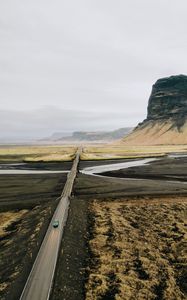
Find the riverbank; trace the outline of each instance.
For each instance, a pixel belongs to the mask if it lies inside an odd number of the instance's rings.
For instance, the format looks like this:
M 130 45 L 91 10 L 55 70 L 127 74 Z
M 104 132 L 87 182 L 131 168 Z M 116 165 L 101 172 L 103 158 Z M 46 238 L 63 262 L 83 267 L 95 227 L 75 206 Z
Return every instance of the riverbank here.
M 141 166 L 132 167 L 128 169 L 123 169 L 104 172 L 101 175 L 105 176 L 121 178 L 138 178 L 145 179 L 164 180 L 169 180 L 176 181 L 174 180 L 183 181 L 187 181 L 187 174 L 186 169 L 187 161 L 187 157 L 183 156 L 179 157 L 175 156 L 171 157 L 168 156 L 161 158 L 151 162 L 150 164 L 146 164 Z

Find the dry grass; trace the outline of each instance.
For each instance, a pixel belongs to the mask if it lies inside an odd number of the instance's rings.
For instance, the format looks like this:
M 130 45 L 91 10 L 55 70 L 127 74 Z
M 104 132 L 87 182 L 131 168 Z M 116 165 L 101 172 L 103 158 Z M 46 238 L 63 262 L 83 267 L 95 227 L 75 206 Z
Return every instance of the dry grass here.
M 0 238 L 1 238 L 6 235 L 6 228 L 12 224 L 12 223 L 16 222 L 22 218 L 28 211 L 29 210 L 22 210 L 18 211 L 14 211 L 2 212 L 0 214 Z
M 34 162 L 45 161 L 43 162 L 54 161 L 68 161 L 73 159 L 76 151 L 78 147 L 64 146 L 5 146 L 1 147 L 0 148 L 0 160 L 3 161 L 19 161 Z
M 7 234 L 7 228 L 12 224 L 19 221 L 20 219 L 24 217 L 24 215 L 29 211 L 27 210 L 21 210 L 19 211 L 15 211 L 1 212 L 0 215 L 0 240 L 4 238 Z M 8 282 L 0 282 L 0 292 L 4 291 L 8 286 Z
M 171 152 L 183 152 L 187 150 L 187 146 L 127 146 L 119 144 L 113 144 L 109 145 L 85 145 L 83 148 L 83 152 L 81 155 L 81 160 L 92 160 L 130 158 L 137 158 L 161 156 Z M 77 146 L 58 145 L 52 146 L 36 146 L 4 146 L 0 147 L 0 162 L 12 161 L 39 162 L 65 161 L 73 160 L 77 150 Z
M 101 201 L 95 200 L 91 207 L 91 212 L 94 222 L 92 230 L 93 237 L 90 241 L 90 248 L 92 255 L 87 286 L 86 300 L 113 299 L 135 300 L 146 299 L 150 300 L 154 299 L 159 300 L 176 300 L 187 299 L 187 202 L 186 198 L 179 197 L 174 199 L 153 199 L 129 201 L 126 199 L 115 201 Z
M 46 222 L 48 223 L 53 211 L 53 203 L 48 203 L 41 206 L 36 206 L 31 209 L 15 211 L 0 212 L 0 226 L 1 230 L 0 235 L 0 299 L 18 299 L 19 289 L 22 285 L 25 279 L 25 275 L 33 262 L 33 257 L 35 256 L 42 237 L 46 228 Z
M 156 156 L 162 156 L 172 152 L 183 152 L 187 150 L 186 146 L 153 146 L 136 146 L 114 145 L 110 145 L 85 146 L 83 149 L 83 152 L 81 156 L 82 161 L 83 160 L 91 160 L 110 159 L 131 158 L 141 158 L 149 156 L 149 157 Z
M 24 162 L 55 162 L 70 161 L 74 159 L 74 152 L 72 153 L 65 154 L 61 154 L 57 152 L 58 153 L 53 153 L 46 155 L 37 155 L 34 157 L 26 157 L 24 160 Z

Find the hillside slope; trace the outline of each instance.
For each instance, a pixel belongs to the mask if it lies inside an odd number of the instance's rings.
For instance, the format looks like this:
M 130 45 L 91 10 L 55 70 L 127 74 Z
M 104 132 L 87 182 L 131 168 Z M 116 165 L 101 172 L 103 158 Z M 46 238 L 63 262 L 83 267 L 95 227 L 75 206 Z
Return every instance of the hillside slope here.
M 182 145 L 187 144 L 187 76 L 183 75 L 176 76 L 172 76 L 167 78 L 159 79 L 153 86 L 151 95 L 149 99 L 148 108 L 147 118 L 135 128 L 133 132 L 123 139 L 122 142 L 129 145 L 162 145 L 160 144 L 176 145 L 180 144 Z

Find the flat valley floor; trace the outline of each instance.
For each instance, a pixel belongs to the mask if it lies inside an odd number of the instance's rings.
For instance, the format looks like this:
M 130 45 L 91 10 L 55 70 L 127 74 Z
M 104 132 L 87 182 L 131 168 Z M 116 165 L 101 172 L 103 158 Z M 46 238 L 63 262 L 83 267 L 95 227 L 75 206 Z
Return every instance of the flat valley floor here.
M 62 245 L 62 250 L 59 260 L 53 294 L 51 299 L 60 300 L 76 299 L 103 300 L 114 299 L 135 300 L 139 299 L 174 300 L 187 299 L 187 186 L 185 182 L 187 177 L 186 170 L 186 159 L 172 159 L 164 158 L 159 162 L 154 162 L 148 166 L 132 168 L 135 176 L 131 179 L 123 179 L 123 175 L 128 169 L 118 171 L 118 178 L 99 177 L 81 174 L 78 175 L 71 204 L 70 213 Z M 80 162 L 80 167 L 96 165 L 96 162 Z M 117 171 L 112 171 L 108 176 L 116 175 Z M 136 179 L 141 171 L 141 178 Z M 157 178 L 152 177 L 153 172 Z
M 74 187 L 67 224 L 62 242 L 51 299 L 60 300 L 75 300 L 137 299 L 176 300 L 187 299 L 187 197 L 187 174 L 186 170 L 187 159 L 163 158 L 146 166 L 111 172 L 104 177 L 91 176 L 79 173 Z M 65 182 L 67 174 L 45 174 L 40 175 L 1 175 L 0 217 L 0 247 L 0 299 L 5 300 L 14 300 L 18 299 L 38 250 L 52 214 L 58 202 L 58 198 Z M 80 170 L 88 166 L 110 163 L 110 161 L 82 161 L 79 166 Z M 68 163 L 61 164 L 51 165 L 51 169 L 67 169 Z M 41 168 L 40 164 L 35 163 L 34 168 Z

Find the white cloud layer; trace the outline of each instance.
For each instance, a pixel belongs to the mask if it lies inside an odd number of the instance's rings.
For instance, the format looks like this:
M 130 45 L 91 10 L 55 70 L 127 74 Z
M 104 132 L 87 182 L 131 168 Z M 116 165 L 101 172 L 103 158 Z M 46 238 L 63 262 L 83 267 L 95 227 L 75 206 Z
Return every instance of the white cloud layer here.
M 34 0 L 30 1 L 20 0 L 1 0 L 0 5 L 0 110 L 4 111 L 11 110 L 8 115 L 7 126 L 11 123 L 10 117 L 13 110 L 25 111 L 22 116 L 26 114 L 32 115 L 34 110 L 42 110 L 39 122 L 43 127 L 48 127 L 50 120 L 43 116 L 44 106 L 56 106 L 60 112 L 69 110 L 73 111 L 67 120 L 66 124 L 61 123 L 61 131 L 66 125 L 67 131 L 71 129 L 78 111 L 86 111 L 102 114 L 103 118 L 99 124 L 108 127 L 115 127 L 133 125 L 145 117 L 148 98 L 153 84 L 158 78 L 176 74 L 187 73 L 187 62 L 186 58 L 187 48 L 186 30 L 187 26 L 187 20 L 186 16 L 187 6 L 186 0 L 90 0 L 70 0 L 66 1 L 58 0 Z M 21 114 L 14 112 L 14 129 L 21 130 Z M 85 119 L 79 127 L 98 128 L 97 122 L 90 124 L 90 118 Z M 28 128 L 32 131 L 33 125 L 27 123 Z M 111 122 L 106 116 L 107 112 L 111 117 Z M 121 125 L 121 114 L 125 115 Z M 114 117 L 119 113 L 119 118 Z

